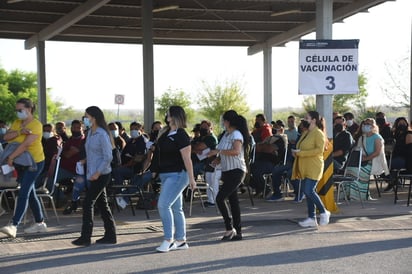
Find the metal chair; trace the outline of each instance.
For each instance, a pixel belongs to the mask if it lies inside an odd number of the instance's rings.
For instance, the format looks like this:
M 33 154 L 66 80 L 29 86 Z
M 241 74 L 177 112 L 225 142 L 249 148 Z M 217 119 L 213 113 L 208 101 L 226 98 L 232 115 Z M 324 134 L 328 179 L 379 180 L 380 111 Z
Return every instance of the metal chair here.
M 47 175 L 44 179 L 44 183 L 41 187 L 36 189 L 36 193 L 40 200 L 45 217 L 48 218 L 47 212 L 44 203 L 44 198 L 49 199 L 49 201 L 53 209 L 58 224 L 60 223 L 59 218 L 54 200 L 54 194 L 57 189 L 58 189 L 59 185 L 57 181 L 57 177 L 61 159 L 61 148 L 55 156 L 55 157 L 52 158 L 49 169 Z M 52 184 L 51 189 L 50 191 L 47 187 L 47 183 L 51 178 L 53 183 Z
M 203 174 L 202 174 L 200 175 L 199 175 L 197 180 L 196 181 L 196 188 L 194 191 L 190 191 L 190 195 L 189 212 L 189 216 L 193 215 L 192 214 L 192 210 L 193 200 L 195 196 L 196 192 L 200 200 L 203 212 L 205 212 L 205 208 L 203 199 L 202 195 L 201 190 L 210 190 L 215 198 L 215 191 L 206 181 Z M 215 205 L 216 211 L 218 214 L 218 210 L 216 202 Z
M 144 205 L 146 198 L 150 195 L 154 194 L 152 184 L 154 179 L 152 179 L 148 182 L 143 184 L 147 186 L 147 190 L 145 191 L 138 185 L 133 183 L 133 178 L 124 180 L 122 185 L 115 184 L 111 184 L 107 189 L 107 193 L 108 197 L 112 198 L 113 203 L 116 207 L 118 212 L 120 212 L 119 206 L 115 198 L 126 198 L 126 197 L 130 199 L 130 207 L 132 211 L 133 216 L 136 216 L 135 207 L 137 208 L 139 204 L 139 200 Z M 143 206 L 145 213 L 147 219 L 151 219 L 150 218 L 147 206 Z
M 2 179 L 0 182 L 0 216 L 6 213 L 6 210 L 2 209 L 3 199 L 5 196 L 5 202 L 7 207 L 7 211 L 12 209 L 9 203 L 9 201 L 7 195 L 9 193 L 11 194 L 14 202 L 16 201 L 16 195 L 15 193 L 20 189 L 20 185 L 14 179 L 14 182 L 11 178 L 7 178 L 7 175 L 0 175 L 0 179 L 1 177 Z
M 394 148 L 396 144 L 396 140 L 395 139 L 391 139 L 391 140 L 385 143 L 384 146 L 384 150 L 387 161 L 388 167 L 391 172 L 391 174 L 396 174 L 400 172 L 402 170 L 391 170 L 392 161 L 393 153 Z M 376 188 L 378 193 L 378 197 L 381 197 L 381 191 L 383 182 L 387 182 L 387 181 L 395 178 L 390 178 L 380 175 L 373 175 L 376 186 Z M 380 186 L 377 184 L 380 183 Z
M 349 186 L 353 185 L 356 190 L 357 190 L 362 207 L 364 207 L 362 198 L 360 190 L 357 183 L 360 177 L 361 164 L 362 160 L 362 150 L 357 147 L 355 147 L 349 155 L 348 159 L 345 164 L 344 175 L 333 175 L 333 181 L 337 189 L 337 194 L 336 201 L 339 202 L 339 198 L 341 191 L 344 196 L 346 203 L 349 203 L 347 194 L 345 188 L 347 185 Z
M 394 198 L 394 202 L 396 205 L 398 198 L 398 188 L 399 186 L 398 181 L 402 183 L 402 185 L 405 185 L 407 180 L 409 181 L 408 193 L 407 200 L 407 206 L 411 205 L 410 204 L 410 202 L 412 187 L 412 174 L 408 174 L 400 172 L 398 172 L 396 178 L 394 188 L 395 197 Z
M 290 196 L 289 195 L 289 189 L 290 179 L 288 178 L 287 171 L 284 171 L 281 177 L 282 182 L 281 184 L 286 197 Z M 265 183 L 264 182 L 263 196 L 265 199 L 266 195 L 267 187 L 272 185 L 272 173 L 265 173 L 267 174 L 263 174 L 263 176 Z M 286 144 L 285 151 L 283 162 L 282 164 L 285 166 L 287 165 L 288 150 Z

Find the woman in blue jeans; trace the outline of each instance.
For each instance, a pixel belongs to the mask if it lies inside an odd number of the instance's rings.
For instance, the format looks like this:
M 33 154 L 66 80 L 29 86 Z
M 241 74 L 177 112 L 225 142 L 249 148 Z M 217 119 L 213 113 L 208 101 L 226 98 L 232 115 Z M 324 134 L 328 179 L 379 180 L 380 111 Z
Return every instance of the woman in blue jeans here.
M 182 193 L 189 183 L 192 190 L 197 186 L 194 178 L 191 157 L 191 150 L 190 139 L 184 128 L 186 128 L 186 114 L 182 107 L 178 106 L 170 106 L 167 112 L 166 120 L 168 125 L 163 128 L 159 133 L 152 161 L 152 172 L 158 172 L 161 180 L 161 189 L 158 204 L 159 213 L 162 221 L 164 233 L 164 240 L 159 247 L 155 248 L 159 252 L 167 252 L 173 250 L 182 250 L 190 248 L 186 242 L 186 226 L 185 217 L 182 204 Z
M 4 139 L 10 143 L 18 143 L 17 148 L 7 157 L 7 165 L 14 166 L 14 160 L 24 153 L 29 152 L 36 164 L 36 168 L 30 167 L 16 167 L 18 174 L 17 180 L 20 184 L 20 188 L 14 215 L 11 224 L 0 228 L 0 232 L 5 233 L 8 237 L 16 238 L 17 228 L 26 212 L 29 204 L 34 216 L 35 222 L 32 226 L 25 229 L 25 233 L 46 232 L 47 230 L 39 200 L 36 194 L 35 185 L 35 181 L 42 171 L 44 166 L 44 156 L 43 147 L 41 142 L 42 136 L 42 126 L 41 122 L 34 118 L 33 113 L 35 109 L 34 103 L 30 99 L 22 98 L 16 102 L 16 113 L 18 119 L 14 121 L 10 128 L 4 136 Z
M 296 145 L 296 149 L 292 150 L 292 154 L 295 159 L 294 161 L 292 173 L 292 180 L 300 180 L 302 190 L 306 197 L 307 201 L 308 218 L 300 222 L 299 225 L 303 227 L 317 227 L 318 223 L 316 217 L 316 206 L 320 213 L 319 225 L 327 225 L 329 222 L 330 212 L 326 209 L 316 191 L 317 184 L 323 175 L 324 162 L 323 155 L 327 143 L 324 131 L 324 122 L 317 111 L 310 111 L 305 115 L 305 120 L 309 123 L 309 127 L 307 131 L 303 133 Z

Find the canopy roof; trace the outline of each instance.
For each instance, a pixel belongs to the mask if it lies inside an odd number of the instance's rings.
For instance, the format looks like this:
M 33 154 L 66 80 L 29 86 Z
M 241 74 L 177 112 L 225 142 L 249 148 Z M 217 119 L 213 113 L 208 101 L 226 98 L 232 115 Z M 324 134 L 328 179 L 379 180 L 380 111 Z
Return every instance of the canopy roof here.
M 316 6 L 316 0 L 153 0 L 153 44 L 189 45 L 248 46 L 251 53 L 258 52 L 265 46 L 279 46 L 296 39 L 315 30 Z M 0 38 L 25 39 L 26 48 L 32 48 L 40 41 L 50 40 L 59 41 L 120 43 L 141 43 L 143 34 L 142 19 L 142 0 L 0 0 Z M 333 0 L 333 22 L 338 21 L 382 3 L 387 0 Z

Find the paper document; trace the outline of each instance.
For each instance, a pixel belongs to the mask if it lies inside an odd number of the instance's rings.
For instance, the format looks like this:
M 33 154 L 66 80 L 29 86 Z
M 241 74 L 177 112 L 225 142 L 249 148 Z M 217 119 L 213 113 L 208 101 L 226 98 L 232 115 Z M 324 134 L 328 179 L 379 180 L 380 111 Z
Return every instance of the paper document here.
M 206 158 L 207 158 L 208 153 L 210 152 L 210 148 L 208 148 L 204 149 L 200 154 L 197 154 L 198 159 L 201 161 Z
M 14 167 L 12 166 L 8 166 L 10 165 L 6 164 L 1 166 L 2 170 L 2 174 L 6 175 L 14 171 Z

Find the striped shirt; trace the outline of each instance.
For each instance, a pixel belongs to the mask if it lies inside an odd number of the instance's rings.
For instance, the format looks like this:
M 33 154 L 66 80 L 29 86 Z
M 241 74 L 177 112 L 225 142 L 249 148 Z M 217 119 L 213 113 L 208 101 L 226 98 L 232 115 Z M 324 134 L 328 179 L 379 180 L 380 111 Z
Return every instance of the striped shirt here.
M 227 171 L 235 169 L 240 169 L 246 172 L 246 165 L 244 157 L 243 140 L 243 135 L 237 130 L 235 130 L 230 133 L 226 132 L 221 139 L 217 147 L 218 150 L 232 150 L 234 142 L 238 140 L 242 143 L 241 153 L 235 156 L 232 156 L 220 154 L 222 171 Z

